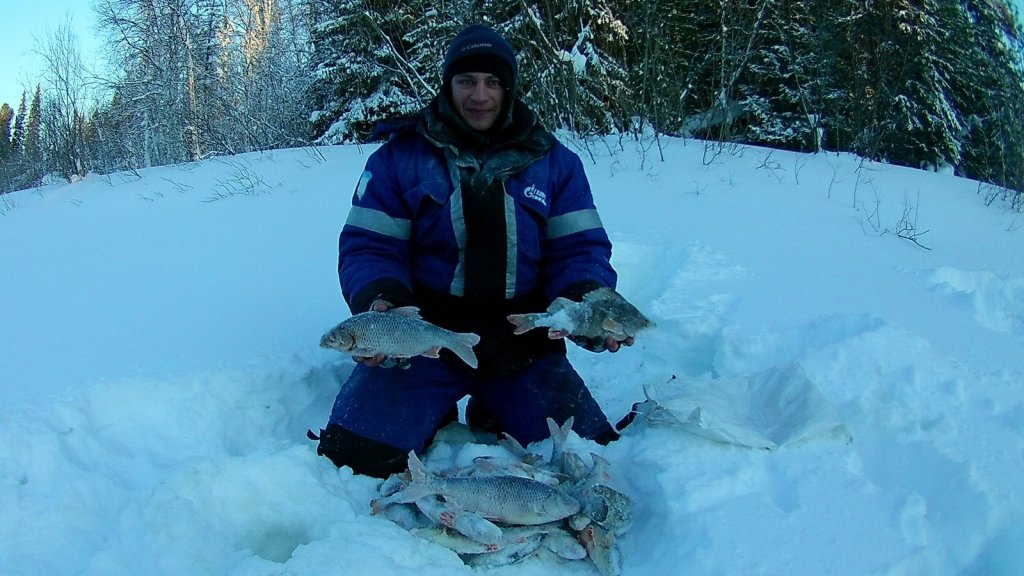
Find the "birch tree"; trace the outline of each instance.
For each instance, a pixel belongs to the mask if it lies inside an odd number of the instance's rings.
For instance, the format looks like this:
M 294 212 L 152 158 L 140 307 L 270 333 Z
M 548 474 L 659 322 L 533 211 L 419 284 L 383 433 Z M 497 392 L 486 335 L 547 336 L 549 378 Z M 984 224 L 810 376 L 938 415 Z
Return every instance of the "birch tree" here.
M 47 35 L 38 52 L 44 61 L 42 91 L 45 95 L 45 136 L 32 135 L 32 130 L 39 131 L 41 123 L 38 115 L 34 120 L 30 117 L 25 148 L 26 160 L 34 154 L 38 158 L 28 161 L 40 174 L 48 168 L 52 169 L 68 180 L 83 177 L 88 171 L 87 153 L 83 130 L 83 121 L 89 101 L 89 93 L 78 39 L 70 22 L 66 22 Z M 33 101 L 33 109 L 42 114 L 42 99 L 37 88 L 37 94 Z M 44 166 L 42 160 L 43 142 L 49 162 Z

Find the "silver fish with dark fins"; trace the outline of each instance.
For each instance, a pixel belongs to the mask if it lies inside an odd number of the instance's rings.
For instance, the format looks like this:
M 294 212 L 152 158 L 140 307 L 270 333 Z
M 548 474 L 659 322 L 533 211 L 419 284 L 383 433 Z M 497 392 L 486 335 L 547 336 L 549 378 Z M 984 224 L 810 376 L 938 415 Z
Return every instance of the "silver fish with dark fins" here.
M 409 467 L 413 482 L 404 490 L 378 501 L 378 507 L 394 503 L 408 503 L 433 494 L 439 495 L 452 505 L 490 520 L 507 524 L 531 525 L 549 523 L 569 517 L 580 510 L 580 503 L 560 490 L 537 480 L 516 476 L 450 477 L 435 475 L 428 471 L 413 451 L 409 453 Z
M 420 355 L 437 359 L 441 347 L 449 349 L 473 369 L 479 366 L 473 348 L 481 340 L 478 335 L 471 333 L 460 333 L 451 331 L 422 320 L 417 307 L 402 307 L 383 312 L 370 311 L 354 315 L 334 327 L 321 338 L 320 346 L 355 356 L 371 357 L 382 353 L 385 357 L 406 358 Z
M 538 327 L 549 327 L 549 333 L 562 331 L 570 335 L 591 338 L 600 338 L 611 336 L 620 341 L 634 336 L 640 331 L 655 325 L 612 288 L 602 287 L 587 293 L 579 303 L 565 298 L 557 298 L 548 308 L 546 312 L 508 315 L 507 319 L 516 326 L 513 333 L 521 334 Z

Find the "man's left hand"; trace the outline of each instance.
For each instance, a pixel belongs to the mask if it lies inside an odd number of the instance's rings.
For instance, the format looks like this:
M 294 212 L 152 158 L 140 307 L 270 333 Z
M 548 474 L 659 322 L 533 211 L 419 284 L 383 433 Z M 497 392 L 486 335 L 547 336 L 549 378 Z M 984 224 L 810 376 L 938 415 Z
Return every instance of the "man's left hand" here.
M 618 351 L 623 346 L 632 346 L 634 343 L 634 339 L 631 335 L 624 340 L 618 340 L 614 337 L 610 335 L 603 337 L 588 338 L 583 336 L 574 336 L 563 330 L 551 330 L 549 333 L 549 338 L 554 339 L 567 338 L 579 346 L 587 350 L 594 352 L 599 352 L 608 351 L 613 353 Z

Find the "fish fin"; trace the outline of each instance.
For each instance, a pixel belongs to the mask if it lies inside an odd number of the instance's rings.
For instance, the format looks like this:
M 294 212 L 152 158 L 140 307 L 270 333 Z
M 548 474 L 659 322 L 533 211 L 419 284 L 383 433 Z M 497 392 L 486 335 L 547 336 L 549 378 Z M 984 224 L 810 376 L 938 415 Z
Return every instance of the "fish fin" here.
M 622 296 L 617 293 L 614 289 L 607 287 L 599 287 L 585 294 L 583 297 L 583 302 L 594 302 L 606 300 L 623 300 Z
M 414 450 L 411 450 L 408 454 L 408 469 L 411 475 L 413 484 L 422 484 L 426 483 L 429 473 L 424 465 L 417 456 Z
M 586 549 L 589 556 L 602 576 L 619 576 L 621 572 L 621 561 L 613 533 L 595 524 L 589 524 L 579 532 L 578 537 Z
M 563 425 L 560 429 L 561 435 L 567 440 L 569 433 L 572 429 L 574 422 L 574 416 L 570 416 L 563 424 Z
M 568 442 L 568 436 L 574 422 L 574 416 L 570 416 L 560 428 L 553 419 L 549 417 L 546 420 L 550 435 L 552 439 L 552 451 L 551 462 L 559 471 L 563 471 L 563 463 L 565 452 L 565 448 Z
M 610 461 L 591 451 L 591 457 L 593 462 L 593 466 L 590 474 L 596 484 L 606 484 L 611 480 L 610 469 Z
M 552 439 L 552 452 L 550 460 L 551 465 L 561 470 L 561 459 L 563 452 L 562 442 L 560 438 L 560 430 L 553 418 L 549 417 L 546 420 L 550 438 Z
M 473 466 L 472 470 L 474 475 L 478 472 L 485 475 L 495 475 L 504 472 L 506 468 L 503 464 L 496 462 L 493 457 L 487 456 L 480 456 L 473 459 Z
M 564 329 L 558 329 L 550 328 L 548 332 L 548 338 L 553 340 L 565 338 L 569 336 L 569 332 Z
M 430 358 L 438 358 L 441 346 L 434 346 L 420 353 L 420 355 Z
M 403 306 L 388 310 L 388 313 L 396 313 L 410 318 L 417 319 L 421 319 L 418 307 L 414 306 Z
M 514 455 L 521 458 L 525 457 L 529 454 L 524 447 L 513 437 L 503 432 L 498 440 L 499 444 Z
M 563 310 L 577 305 L 578 303 L 574 301 L 564 297 L 558 297 L 548 306 L 547 311 L 549 313 L 555 313 Z
M 474 333 L 457 333 L 454 342 L 447 347 L 469 366 L 474 369 L 478 367 L 478 361 L 472 347 L 480 342 L 480 336 Z
M 651 392 L 653 388 L 649 383 L 645 383 L 642 388 L 645 396 L 645 400 L 653 400 Z M 673 374 L 673 379 L 675 378 Z
M 458 357 L 470 367 L 474 369 L 478 368 L 478 360 L 472 348 L 464 346 L 457 346 L 451 350 L 457 355 Z
M 567 442 L 569 433 L 571 430 L 574 423 L 574 416 L 570 416 L 565 421 L 562 426 L 558 426 L 554 419 L 549 417 L 546 420 L 549 432 L 552 439 L 564 445 L 565 442 Z
M 625 331 L 622 326 L 619 322 L 610 318 L 608 318 L 602 321 L 602 329 L 610 333 L 614 336 L 626 336 Z
M 415 502 L 425 497 L 434 493 L 429 487 L 424 484 L 411 484 L 389 496 L 371 500 L 371 512 L 375 515 L 380 513 L 386 508 L 394 504 L 407 504 Z
M 574 537 L 564 530 L 560 529 L 553 529 L 543 533 L 545 534 L 542 544 L 549 550 L 562 558 L 572 560 L 581 560 L 586 558 L 586 550 L 580 542 Z
M 538 327 L 537 322 L 538 320 L 547 315 L 544 313 L 527 313 L 523 314 L 512 314 L 507 316 L 508 321 L 515 326 L 513 333 L 519 335 Z
M 553 418 L 547 416 L 546 421 L 550 437 L 555 438 L 557 434 L 559 429 L 556 423 Z
M 446 504 L 446 511 L 451 521 L 451 528 L 474 541 L 482 544 L 495 545 L 501 541 L 503 531 L 497 525 L 478 514 L 454 507 L 450 504 Z

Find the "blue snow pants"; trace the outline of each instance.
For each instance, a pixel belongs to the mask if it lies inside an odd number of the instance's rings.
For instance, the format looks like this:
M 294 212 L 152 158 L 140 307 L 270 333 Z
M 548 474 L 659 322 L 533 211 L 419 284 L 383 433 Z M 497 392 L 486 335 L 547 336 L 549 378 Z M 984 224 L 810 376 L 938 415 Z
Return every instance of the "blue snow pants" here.
M 494 420 L 499 430 L 508 434 L 524 445 L 550 437 L 545 418 L 551 417 L 560 425 L 573 416 L 575 432 L 586 439 L 614 433 L 607 418 L 565 355 L 551 354 L 537 359 L 521 371 L 509 376 L 482 376 L 454 367 L 439 359 L 413 357 L 409 368 L 385 368 L 357 365 L 337 396 L 329 422 L 349 431 L 406 453 L 410 450 L 423 451 L 458 401 L 469 394 L 474 405 Z

